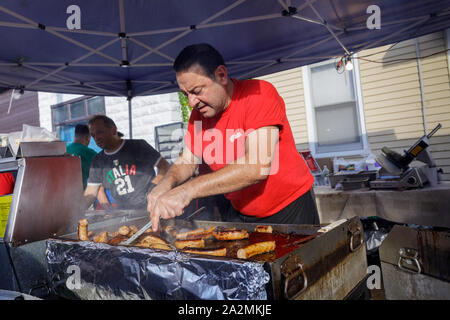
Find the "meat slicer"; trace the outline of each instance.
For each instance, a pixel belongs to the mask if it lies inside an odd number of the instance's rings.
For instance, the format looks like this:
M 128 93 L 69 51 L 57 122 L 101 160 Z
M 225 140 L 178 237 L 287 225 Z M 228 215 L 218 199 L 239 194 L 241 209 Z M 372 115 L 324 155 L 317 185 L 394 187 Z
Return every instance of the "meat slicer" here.
M 382 169 L 380 169 L 378 179 L 370 182 L 370 188 L 375 189 L 403 189 L 423 187 L 427 182 L 432 186 L 436 186 L 440 180 L 440 174 L 443 170 L 437 167 L 428 149 L 430 144 L 429 140 L 441 127 L 440 123 L 427 135 L 425 135 L 419 139 L 402 155 L 392 150 L 387 147 L 383 147 L 380 154 L 376 157 L 376 161 L 381 165 Z M 418 167 L 410 167 L 410 164 L 415 160 L 425 163 L 425 165 Z

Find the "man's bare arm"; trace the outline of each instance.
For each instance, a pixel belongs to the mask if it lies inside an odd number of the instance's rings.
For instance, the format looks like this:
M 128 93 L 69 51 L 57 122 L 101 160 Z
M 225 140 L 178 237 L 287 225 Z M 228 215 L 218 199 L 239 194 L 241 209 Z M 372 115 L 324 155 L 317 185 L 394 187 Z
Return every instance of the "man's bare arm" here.
M 99 190 L 101 185 L 87 185 L 87 186 L 84 192 L 82 202 L 82 210 L 84 211 L 88 209 L 93 203 L 96 200 L 97 196 Z
M 168 161 L 162 157 L 161 158 L 157 165 L 158 173 L 156 177 L 152 180 L 152 183 L 157 184 L 158 184 L 168 171 L 170 167 L 170 165 Z
M 97 195 L 97 199 L 102 206 L 106 206 L 110 204 L 109 199 L 107 197 L 105 190 L 103 186 L 100 186 Z
M 159 197 L 168 192 L 175 187 L 181 184 L 193 176 L 197 167 L 195 157 L 188 148 L 185 148 L 181 155 L 170 168 L 167 172 L 153 189 L 147 196 L 147 210 L 150 214 L 154 211 L 154 207 Z
M 267 179 L 271 171 L 273 161 L 276 155 L 276 148 L 278 141 L 279 128 L 272 126 L 257 129 L 247 136 L 245 156 L 242 157 L 220 169 L 212 173 L 205 174 L 173 187 L 159 198 L 157 204 L 151 214 L 154 232 L 158 229 L 159 218 L 169 219 L 182 214 L 183 210 L 193 199 L 237 191 Z

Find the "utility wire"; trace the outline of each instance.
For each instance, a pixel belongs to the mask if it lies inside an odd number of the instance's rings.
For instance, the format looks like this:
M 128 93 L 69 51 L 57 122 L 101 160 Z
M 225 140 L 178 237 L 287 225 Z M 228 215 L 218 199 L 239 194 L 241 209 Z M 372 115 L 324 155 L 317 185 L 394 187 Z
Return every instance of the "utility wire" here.
M 446 49 L 441 51 L 430 54 L 425 56 L 408 58 L 400 58 L 387 61 L 379 61 L 368 59 L 367 59 L 364 57 L 355 56 L 351 58 L 355 59 L 358 59 L 374 63 L 378 63 L 385 64 L 394 63 L 404 61 L 410 61 L 414 60 L 423 59 L 439 54 L 448 52 L 450 49 Z

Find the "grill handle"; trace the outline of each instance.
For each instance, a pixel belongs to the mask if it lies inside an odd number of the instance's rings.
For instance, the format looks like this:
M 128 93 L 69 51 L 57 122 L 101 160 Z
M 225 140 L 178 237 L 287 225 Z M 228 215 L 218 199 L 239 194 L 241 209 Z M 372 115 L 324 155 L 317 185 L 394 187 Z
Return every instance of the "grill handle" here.
M 407 272 L 415 274 L 421 274 L 422 270 L 419 261 L 418 250 L 411 248 L 400 248 L 399 251 L 399 258 L 397 264 L 399 268 L 400 269 Z M 416 268 L 415 269 L 411 268 L 412 266 Z M 410 265 L 407 268 L 406 265 Z
M 348 229 L 349 234 L 350 232 L 350 238 L 349 242 L 350 248 L 350 252 L 354 252 L 358 250 L 362 245 L 364 243 L 364 239 L 362 231 L 360 227 L 356 224 L 349 224 Z
M 297 262 L 295 268 L 288 271 L 282 271 L 285 279 L 284 282 L 284 297 L 287 299 L 291 299 L 296 296 L 302 293 L 307 289 L 308 283 L 307 277 L 304 271 L 303 266 L 300 262 Z M 302 285 L 300 290 L 295 290 L 296 287 L 298 287 L 298 281 L 302 279 Z M 294 293 L 290 294 L 290 290 L 291 292 L 293 287 L 294 289 Z

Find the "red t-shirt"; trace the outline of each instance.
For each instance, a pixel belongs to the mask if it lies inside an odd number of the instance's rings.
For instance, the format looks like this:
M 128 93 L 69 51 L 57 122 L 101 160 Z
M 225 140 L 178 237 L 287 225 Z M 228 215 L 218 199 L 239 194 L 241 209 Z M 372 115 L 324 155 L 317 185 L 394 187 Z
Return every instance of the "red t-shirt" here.
M 246 136 L 253 130 L 268 126 L 277 126 L 279 130 L 279 138 L 270 172 L 267 179 L 238 191 L 232 192 L 224 195 L 231 201 L 234 208 L 245 215 L 260 217 L 266 217 L 278 212 L 305 193 L 311 188 L 314 180 L 305 162 L 297 150 L 289 123 L 285 111 L 285 103 L 271 83 L 261 80 L 248 80 L 240 81 L 232 79 L 235 84 L 231 103 L 223 112 L 212 118 L 204 118 L 198 110 L 193 110 L 190 118 L 185 141 L 188 148 L 214 171 L 221 169 L 228 163 L 245 155 L 245 144 Z
M 15 180 L 13 175 L 10 173 L 0 173 L 0 195 L 5 195 L 12 194 L 14 191 Z

